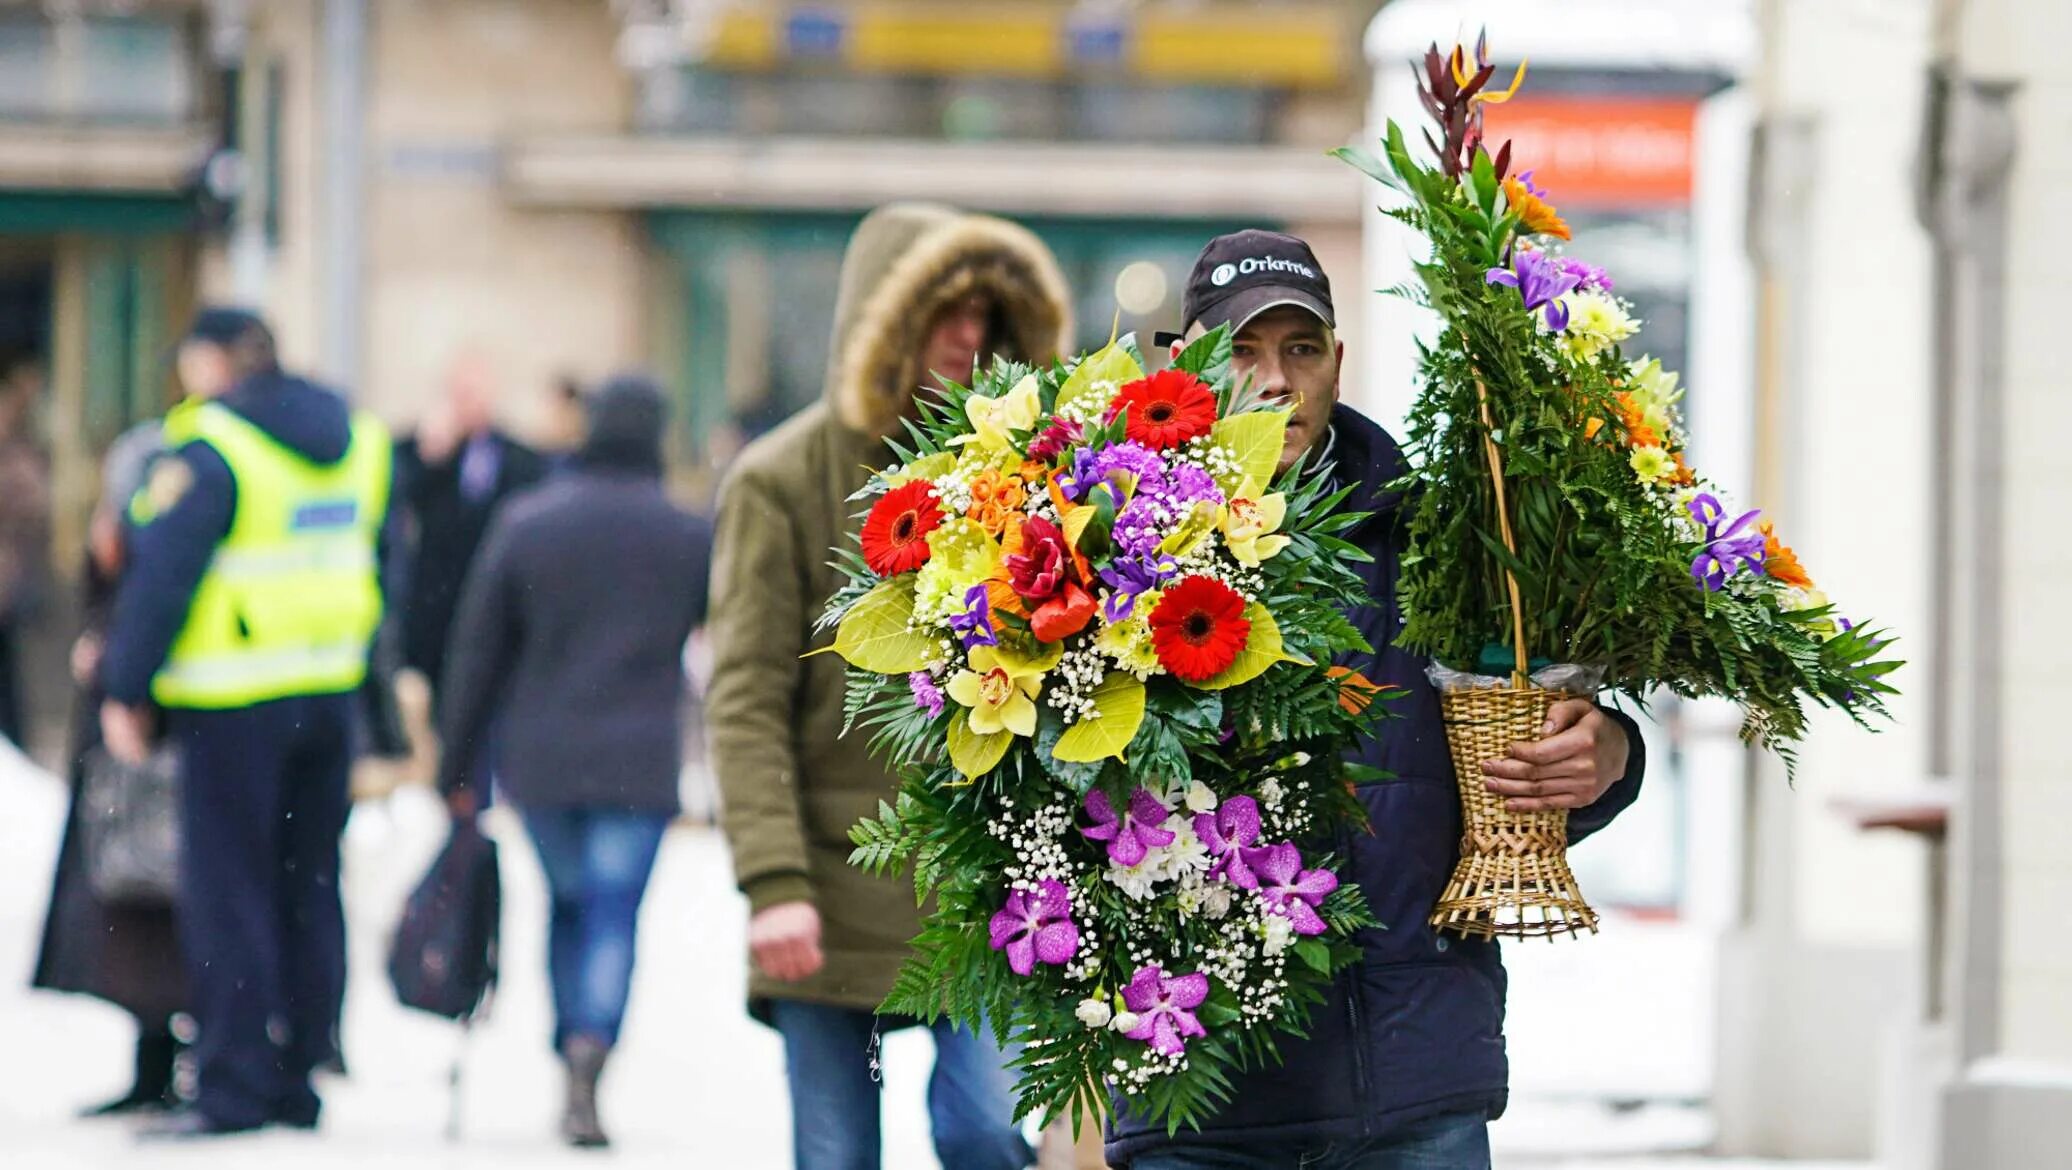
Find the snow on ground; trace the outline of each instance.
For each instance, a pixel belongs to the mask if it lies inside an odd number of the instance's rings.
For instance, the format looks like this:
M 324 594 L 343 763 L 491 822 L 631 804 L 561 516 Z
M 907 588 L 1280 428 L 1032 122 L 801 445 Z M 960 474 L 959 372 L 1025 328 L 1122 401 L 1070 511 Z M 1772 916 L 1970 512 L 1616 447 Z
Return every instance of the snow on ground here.
M 544 899 L 540 872 L 515 822 L 493 816 L 492 831 L 503 843 L 506 895 L 504 984 L 491 1016 L 465 1045 L 461 1140 L 446 1141 L 450 1069 L 463 1048 L 457 1028 L 396 1006 L 381 968 L 385 938 L 401 902 L 441 840 L 444 815 L 427 794 L 413 791 L 358 809 L 347 840 L 346 873 L 353 970 L 345 1040 L 351 1077 L 326 1085 L 326 1121 L 321 1134 L 266 1133 L 185 1148 L 137 1147 L 124 1124 L 73 1121 L 77 1106 L 113 1095 L 125 1086 L 131 1033 L 125 1016 L 92 1000 L 27 992 L 64 806 L 63 788 L 0 741 L 0 1054 L 0 1163 L 11 1170 L 208 1167 L 212 1170 L 355 1167 L 372 1161 L 396 1170 L 525 1170 L 598 1165 L 598 1157 L 563 1151 L 552 1139 L 559 1071 L 547 1048 L 549 1017 L 544 971 Z M 614 1166 L 782 1170 L 789 1165 L 789 1118 L 778 1041 L 742 1012 L 744 904 L 732 890 L 724 847 L 710 832 L 685 828 L 670 834 L 644 910 L 641 963 L 626 1038 L 605 1081 L 604 1118 L 617 1142 Z M 1522 1102 L 1498 1129 L 1502 1170 L 1668 1170 L 1672 1167 L 1753 1170 L 1757 1164 L 1661 1157 L 1560 1158 L 1600 1113 L 1586 1104 L 1539 1109 Z M 922 1034 L 895 1033 L 886 1039 L 885 1164 L 891 1170 L 932 1170 L 923 1103 L 930 1045 Z M 1653 1131 L 1673 1135 L 1688 1123 L 1671 1114 Z

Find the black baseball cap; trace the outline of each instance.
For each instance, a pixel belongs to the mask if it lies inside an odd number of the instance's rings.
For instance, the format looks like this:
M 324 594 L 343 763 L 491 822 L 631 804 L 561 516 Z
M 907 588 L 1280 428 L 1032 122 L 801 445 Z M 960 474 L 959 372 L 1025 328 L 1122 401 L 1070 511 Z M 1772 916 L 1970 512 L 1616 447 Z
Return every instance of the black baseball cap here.
M 1209 330 L 1226 324 L 1237 330 L 1261 313 L 1276 307 L 1294 306 L 1306 309 L 1332 328 L 1336 327 L 1329 281 L 1308 243 L 1292 235 L 1250 228 L 1211 239 L 1199 255 L 1187 282 L 1183 303 L 1183 318 L 1188 328 L 1198 323 Z M 1181 338 L 1178 334 L 1158 334 L 1155 341 L 1163 346 Z
M 234 345 L 256 334 L 271 340 L 271 333 L 261 317 L 250 310 L 229 306 L 209 306 L 199 310 L 183 338 L 183 342 L 202 342 L 225 347 Z

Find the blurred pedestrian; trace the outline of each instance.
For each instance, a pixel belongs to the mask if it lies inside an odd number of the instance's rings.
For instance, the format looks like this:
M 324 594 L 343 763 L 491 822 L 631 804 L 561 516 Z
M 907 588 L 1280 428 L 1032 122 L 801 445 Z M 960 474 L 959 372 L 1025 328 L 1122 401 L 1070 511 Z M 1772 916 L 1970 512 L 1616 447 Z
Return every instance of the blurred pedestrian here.
M 164 438 L 173 455 L 157 463 L 134 508 L 139 523 L 102 664 L 104 740 L 115 758 L 139 765 L 149 754 L 154 701 L 181 756 L 181 888 L 177 906 L 197 1024 L 198 1095 L 194 1105 L 151 1133 L 163 1137 L 200 1137 L 251 1130 L 270 1123 L 313 1129 L 321 1109 L 309 1073 L 332 1055 L 345 940 L 339 889 L 339 837 L 348 813 L 353 705 L 383 608 L 379 559 L 392 485 L 392 444 L 384 427 L 330 391 L 281 370 L 265 323 L 242 310 L 213 308 L 201 312 L 177 351 L 180 379 L 195 402 L 168 415 Z
M 576 462 L 587 427 L 586 393 L 583 384 L 573 374 L 561 373 L 553 378 L 548 388 L 541 451 L 550 473 L 566 469 Z
M 536 846 L 552 894 L 548 960 L 556 1019 L 552 1042 L 567 1068 L 562 1137 L 579 1148 L 607 1145 L 595 1104 L 599 1077 L 621 1032 L 634 967 L 637 915 L 661 840 L 678 807 L 685 643 L 704 618 L 711 536 L 707 522 L 674 508 L 662 491 L 664 398 L 646 378 L 622 377 L 608 382 L 591 401 L 587 436 L 572 468 L 512 501 L 495 522 L 463 594 L 448 659 L 440 783 L 456 817 L 473 817 L 483 802 L 476 760 L 496 741 L 499 785 L 515 804 Z
M 401 612 L 404 664 L 424 674 L 437 711 L 451 629 L 462 586 L 496 510 L 504 500 L 543 479 L 546 469 L 542 457 L 495 426 L 495 390 L 491 368 L 479 354 L 461 356 L 448 372 L 443 398 L 430 409 L 413 435 L 398 442 L 396 450 L 398 501 L 408 522 L 407 584 Z
M 886 441 L 915 409 L 916 392 L 942 378 L 966 383 L 977 362 L 996 353 L 1034 362 L 1050 362 L 1069 339 L 1069 297 L 1053 256 L 1030 232 L 1004 221 L 925 205 L 894 205 L 865 217 L 844 258 L 825 399 L 745 448 L 723 489 L 717 531 L 708 728 L 739 885 L 750 900 L 751 1013 L 780 1032 L 786 1049 L 796 1164 L 802 1170 L 875 1168 L 880 1162 L 880 1085 L 874 1067 L 879 1030 L 917 1023 L 873 1014 L 891 988 L 919 922 L 910 886 L 850 867 L 848 830 L 894 792 L 894 779 L 868 754 L 861 736 L 843 739 L 845 681 L 842 661 L 831 655 L 800 657 L 832 636 L 814 625 L 835 584 L 829 549 L 853 544 L 855 493 L 875 469 L 894 460 Z M 943 1165 L 961 1170 L 1023 1167 L 1034 1157 L 1013 1123 L 1012 1078 L 991 1038 L 934 1025 L 937 1059 L 929 1095 L 934 1143 Z
M 26 721 L 20 666 L 22 636 L 43 584 L 50 531 L 49 462 L 33 428 L 33 413 L 41 396 L 42 370 L 33 358 L 10 362 L 0 373 L 0 735 L 19 745 L 24 744 Z
M 179 1105 L 175 1068 L 181 1045 L 175 1034 L 174 1017 L 187 1009 L 186 980 L 173 906 L 140 902 L 108 903 L 97 898 L 88 879 L 83 808 L 87 756 L 101 745 L 99 710 L 105 695 L 97 680 L 106 628 L 131 539 L 127 506 L 163 453 L 162 424 L 156 419 L 130 429 L 112 445 L 103 463 L 101 500 L 91 516 L 83 577 L 84 628 L 70 655 L 77 696 L 71 739 L 69 778 L 71 796 L 32 986 L 89 995 L 118 1006 L 134 1017 L 137 1029 L 131 1087 L 113 1100 L 84 1109 L 82 1116 L 95 1117 L 164 1112 Z

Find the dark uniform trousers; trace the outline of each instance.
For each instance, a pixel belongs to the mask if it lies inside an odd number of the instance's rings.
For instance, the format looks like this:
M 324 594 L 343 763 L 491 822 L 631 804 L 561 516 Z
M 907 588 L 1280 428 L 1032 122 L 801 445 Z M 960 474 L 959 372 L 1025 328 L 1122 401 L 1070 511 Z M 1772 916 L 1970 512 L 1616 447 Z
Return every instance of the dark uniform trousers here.
M 216 1122 L 233 1125 L 314 1124 L 319 1106 L 310 1079 L 312 1070 L 332 1056 L 345 975 L 345 932 L 340 890 L 340 838 L 349 812 L 350 700 L 345 694 L 289 697 L 231 710 L 168 711 L 168 732 L 183 754 L 181 826 L 184 838 L 179 916 L 199 1034 L 195 1047 L 201 1112 Z

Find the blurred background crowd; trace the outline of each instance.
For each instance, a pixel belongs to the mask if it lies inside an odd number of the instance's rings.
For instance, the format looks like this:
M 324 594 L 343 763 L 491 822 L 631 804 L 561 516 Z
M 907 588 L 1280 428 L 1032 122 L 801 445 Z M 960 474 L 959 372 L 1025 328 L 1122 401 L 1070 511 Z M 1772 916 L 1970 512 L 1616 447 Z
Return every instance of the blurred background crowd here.
M 1254 225 L 1304 236 L 1337 282 L 1348 401 L 1390 426 L 1408 405 L 1420 317 L 1379 290 L 1407 278 L 1412 256 L 1367 183 L 1324 152 L 1417 117 L 1410 59 L 1486 25 L 1499 63 L 1531 60 L 1525 94 L 1488 114 L 1492 138 L 1512 137 L 1576 230 L 1573 251 L 1618 272 L 1652 353 L 1684 373 L 1697 462 L 1775 514 L 1829 592 L 1900 632 L 1908 666 L 1888 733 L 1815 735 L 1789 788 L 1780 765 L 1742 749 L 1731 709 L 1665 700 L 1652 706 L 1647 793 L 1575 861 L 1607 928 L 1589 942 L 1509 949 L 1514 1112 L 1498 1126 L 1499 1167 L 1651 1153 L 1836 1160 L 1953 1170 L 2062 1165 L 2072 1074 L 2072 866 L 2054 831 L 2072 818 L 2072 769 L 2047 744 L 2072 687 L 2058 661 L 2065 496 L 2072 390 L 2058 339 L 2072 284 L 2050 255 L 2072 162 L 2071 6 L 2052 0 L 814 0 L 0 0 L 0 735 L 21 749 L 0 777 L 7 866 L 0 878 L 0 978 L 27 985 L 63 809 L 68 760 L 74 669 L 110 446 L 178 399 L 171 352 L 201 305 L 247 304 L 272 324 L 284 360 L 410 435 L 401 452 L 455 469 L 446 497 L 406 500 L 425 550 L 397 616 L 411 754 L 358 766 L 345 881 L 355 949 L 374 953 L 439 821 L 425 792 L 437 759 L 429 707 L 468 554 L 506 495 L 555 473 L 583 443 L 586 400 L 610 372 L 645 368 L 667 402 L 667 487 L 682 507 L 706 513 L 735 453 L 822 394 L 843 248 L 860 217 L 884 202 L 925 198 L 1015 219 L 1058 257 L 1082 345 L 1178 327 L 1186 269 L 1209 237 Z M 742 909 L 726 875 L 693 686 L 686 691 L 683 817 L 661 848 L 618 1110 L 636 1151 L 665 1152 L 674 1126 L 738 1135 L 741 1167 L 783 1165 L 779 1054 L 740 1013 Z M 0 989 L 0 1035 L 105 1041 L 0 1072 L 0 1119 L 54 1165 L 78 1149 L 64 1111 L 116 1076 L 125 1039 L 93 1007 Z M 340 1115 L 362 1150 L 431 1138 L 396 1124 L 444 1078 L 443 1042 L 359 979 L 346 1027 L 360 1098 Z M 512 932 L 517 986 L 481 1047 L 523 1053 L 544 1016 L 532 928 Z M 918 1091 L 892 1046 L 888 1165 L 927 1165 Z M 545 1083 L 488 1073 L 475 1116 Z M 544 896 L 522 868 L 513 897 Z

